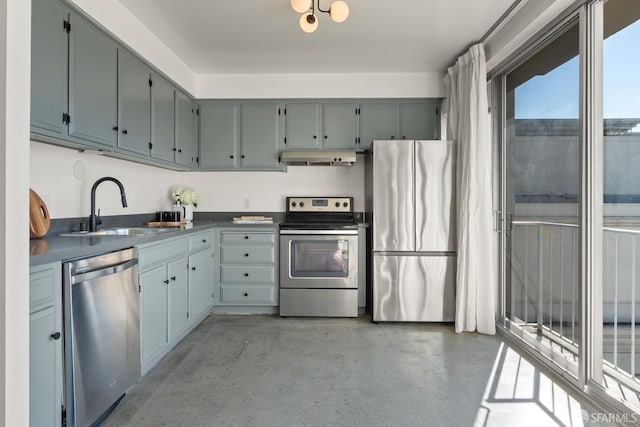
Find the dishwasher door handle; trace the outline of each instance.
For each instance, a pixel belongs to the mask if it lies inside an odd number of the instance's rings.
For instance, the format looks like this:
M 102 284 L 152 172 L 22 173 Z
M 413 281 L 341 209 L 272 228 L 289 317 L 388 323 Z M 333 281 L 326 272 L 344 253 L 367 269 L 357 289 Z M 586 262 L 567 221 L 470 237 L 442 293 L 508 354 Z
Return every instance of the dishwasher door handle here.
M 71 284 L 73 285 L 87 281 L 92 280 L 111 275 L 116 274 L 131 268 L 138 264 L 138 259 L 133 259 L 126 262 L 119 264 L 103 268 L 99 268 L 95 270 L 85 273 L 75 275 L 71 277 Z

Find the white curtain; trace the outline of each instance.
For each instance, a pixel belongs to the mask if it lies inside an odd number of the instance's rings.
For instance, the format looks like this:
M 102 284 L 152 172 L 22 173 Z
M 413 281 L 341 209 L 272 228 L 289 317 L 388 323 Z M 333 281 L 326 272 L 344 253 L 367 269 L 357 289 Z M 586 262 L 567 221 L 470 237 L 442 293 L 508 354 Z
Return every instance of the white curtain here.
M 490 133 L 490 120 L 488 110 L 486 64 L 483 44 L 478 44 L 471 47 L 448 71 L 445 81 L 447 88 L 447 98 L 444 110 L 447 115 L 447 138 L 457 142 L 457 244 L 456 312 L 455 323 L 456 332 L 473 331 L 495 335 L 495 310 L 496 276 L 494 261 L 492 210 L 492 151 Z

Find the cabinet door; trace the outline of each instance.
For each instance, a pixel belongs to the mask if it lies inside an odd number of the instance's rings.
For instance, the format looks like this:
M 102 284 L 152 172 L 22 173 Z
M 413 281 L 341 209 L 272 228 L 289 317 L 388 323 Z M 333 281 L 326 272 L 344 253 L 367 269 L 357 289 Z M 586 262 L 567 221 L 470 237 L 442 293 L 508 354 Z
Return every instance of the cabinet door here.
M 176 90 L 175 95 L 175 109 L 176 116 L 175 121 L 176 125 L 175 136 L 175 146 L 176 150 L 175 159 L 176 163 L 192 169 L 196 168 L 197 144 L 196 136 L 194 131 L 195 109 L 195 102 L 184 94 Z
M 190 311 L 192 319 L 196 319 L 212 305 L 213 301 L 213 256 L 212 251 L 208 249 L 196 253 L 189 256 L 189 291 Z
M 150 113 L 150 70 L 142 61 L 123 49 L 118 49 L 118 100 L 119 104 L 118 113 L 118 149 L 149 157 L 150 127 L 151 118 Z
M 69 108 L 70 112 L 69 135 L 101 148 L 115 148 L 117 136 L 117 44 L 88 22 L 72 12 L 71 17 L 69 83 L 70 87 L 69 96 Z
M 167 273 L 169 281 L 168 285 L 168 341 L 172 341 L 179 333 L 183 332 L 188 324 L 189 316 L 188 282 L 187 265 L 187 259 L 184 257 L 167 264 Z
M 316 149 L 320 147 L 320 132 L 319 125 L 320 105 L 317 103 L 294 103 L 285 105 L 286 137 L 286 149 Z
M 400 105 L 401 131 L 402 139 L 417 140 L 428 140 L 439 138 L 438 111 L 438 105 L 430 103 L 405 103 Z
M 199 166 L 202 169 L 233 169 L 238 167 L 238 134 L 239 133 L 238 122 L 239 113 L 237 104 L 226 103 L 218 104 L 202 103 L 200 107 L 199 126 L 200 130 L 199 135 L 199 155 L 200 159 Z
M 266 169 L 276 169 L 280 167 L 279 156 L 280 141 L 279 132 L 279 117 L 278 113 L 279 105 L 275 103 L 241 104 L 241 167 L 245 168 Z
M 30 377 L 29 381 L 30 405 L 30 426 L 61 426 L 62 380 L 62 339 L 59 334 L 56 340 L 53 334 L 62 332 L 62 327 L 58 318 L 60 317 L 55 306 L 51 306 L 30 315 L 30 323 L 29 340 L 30 344 L 29 355 L 29 370 Z
M 362 103 L 360 106 L 360 132 L 359 149 L 366 150 L 370 149 L 372 141 L 377 140 L 390 140 L 397 139 L 399 123 L 399 111 L 397 103 Z
M 174 89 L 167 80 L 154 73 L 151 78 L 152 82 L 151 91 L 151 156 L 152 158 L 170 162 L 174 162 L 174 132 L 175 128 L 174 117 L 175 112 L 174 101 Z
M 68 20 L 69 11 L 64 5 L 56 0 L 33 0 L 32 5 L 31 73 L 31 131 L 54 136 L 61 136 L 67 133 L 66 125 L 63 121 L 63 114 L 67 112 L 67 95 L 68 35 L 63 25 L 64 21 Z
M 140 300 L 141 308 L 141 355 L 143 363 L 160 350 L 167 342 L 167 288 L 166 265 L 161 265 L 140 275 L 141 296 Z
M 356 109 L 355 104 L 347 103 L 327 103 L 323 105 L 323 134 L 322 147 L 330 149 L 356 149 Z

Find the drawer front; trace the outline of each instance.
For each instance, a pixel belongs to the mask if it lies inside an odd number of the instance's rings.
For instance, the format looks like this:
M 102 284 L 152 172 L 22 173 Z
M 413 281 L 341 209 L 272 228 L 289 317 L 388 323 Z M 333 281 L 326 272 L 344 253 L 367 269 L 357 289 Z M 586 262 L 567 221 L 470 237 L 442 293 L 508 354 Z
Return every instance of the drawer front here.
M 261 266 L 249 265 L 243 266 L 223 265 L 220 269 L 220 279 L 221 283 L 275 283 L 275 266 Z
M 275 244 L 275 232 L 238 232 L 222 231 L 221 234 L 221 243 L 240 243 L 242 242 L 247 243 L 268 243 Z
M 54 304 L 55 293 L 58 286 L 61 286 L 61 283 L 56 286 L 56 281 L 60 277 L 53 268 L 48 268 L 44 270 L 30 273 L 30 293 L 29 297 L 30 301 L 30 310 L 45 306 L 49 306 Z
M 226 286 L 222 285 L 220 293 L 221 303 L 248 304 L 275 304 L 275 286 L 269 285 L 234 285 Z
M 275 262 L 275 247 L 270 245 L 256 246 L 243 246 L 225 246 L 221 247 L 221 252 L 220 257 L 221 263 L 266 263 L 271 264 Z
M 207 232 L 195 234 L 189 237 L 189 252 L 194 252 L 212 246 L 213 242 L 213 231 L 207 231 Z
M 164 241 L 156 244 L 146 245 L 139 248 L 139 257 L 140 271 L 143 271 L 159 263 L 175 258 L 185 256 L 188 251 L 188 245 L 189 243 L 186 237 L 177 239 L 173 239 L 169 241 Z

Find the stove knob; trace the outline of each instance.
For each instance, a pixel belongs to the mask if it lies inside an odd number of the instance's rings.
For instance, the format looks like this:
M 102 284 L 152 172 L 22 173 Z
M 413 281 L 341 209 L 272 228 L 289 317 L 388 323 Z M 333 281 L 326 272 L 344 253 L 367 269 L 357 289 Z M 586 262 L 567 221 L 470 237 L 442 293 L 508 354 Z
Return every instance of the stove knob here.
M 297 203 L 295 201 L 291 203 L 292 208 L 293 207 L 296 207 Z
M 301 208 L 304 207 L 304 202 L 300 202 L 300 206 Z
M 345 208 L 348 207 L 348 202 L 344 202 L 343 205 Z
M 338 202 L 335 203 L 336 208 L 340 207 L 340 203 Z

